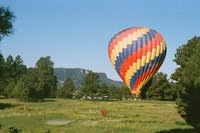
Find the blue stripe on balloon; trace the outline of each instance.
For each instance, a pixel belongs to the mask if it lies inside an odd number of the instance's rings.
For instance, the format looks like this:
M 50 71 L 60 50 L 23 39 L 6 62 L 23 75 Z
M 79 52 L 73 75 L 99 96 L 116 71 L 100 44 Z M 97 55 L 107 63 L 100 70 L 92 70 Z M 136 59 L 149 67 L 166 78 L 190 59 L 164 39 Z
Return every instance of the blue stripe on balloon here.
M 140 48 L 144 47 L 143 46 L 143 45 L 147 45 L 148 41 L 151 41 L 153 37 L 154 39 L 155 35 L 155 34 L 152 33 L 152 30 L 149 30 L 148 32 L 141 37 L 136 40 L 131 43 L 133 44 L 129 44 L 128 47 L 122 50 L 122 53 L 119 53 L 119 55 L 116 60 L 115 63 L 115 67 L 118 74 L 120 74 L 120 69 L 122 64 L 124 60 L 128 58 L 128 55 L 129 57 L 132 53 L 133 52 L 137 51 L 139 47 Z M 142 40 L 144 41 L 141 41 Z
M 157 57 L 150 61 L 149 63 L 145 64 L 145 66 L 143 66 L 140 70 L 142 69 L 145 70 L 140 73 L 139 69 L 135 74 L 134 74 L 130 80 L 130 86 L 132 90 L 134 85 L 134 84 L 138 78 L 139 77 L 144 73 L 149 70 L 155 65 L 159 63 L 161 62 L 159 61 L 161 61 L 165 58 L 166 52 L 167 51 L 163 51 L 163 53 L 162 53 Z
M 143 74 L 141 73 L 148 69 L 148 67 L 142 67 L 139 71 L 139 75 L 138 76 Z M 148 40 L 148 36 L 149 36 L 151 37 L 149 38 L 153 38 L 151 36 L 151 34 L 147 36 L 146 34 L 144 38 L 143 36 L 143 42 L 149 41 Z M 145 54 L 145 56 L 146 56 L 146 55 Z M 139 77 L 137 77 L 137 78 L 138 78 Z

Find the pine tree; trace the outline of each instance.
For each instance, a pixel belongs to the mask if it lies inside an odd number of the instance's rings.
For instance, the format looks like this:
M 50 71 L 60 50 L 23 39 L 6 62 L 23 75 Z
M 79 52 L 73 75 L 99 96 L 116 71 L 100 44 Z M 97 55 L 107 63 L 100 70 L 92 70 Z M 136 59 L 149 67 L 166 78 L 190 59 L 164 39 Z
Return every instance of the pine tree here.
M 123 99 L 128 99 L 133 97 L 133 95 L 128 87 L 124 86 L 123 86 L 119 89 L 121 89 Z
M 0 7 L 0 41 L 1 41 L 3 37 L 11 35 L 13 32 L 13 24 L 15 17 L 14 13 L 8 8 Z
M 173 100 L 171 86 L 170 88 L 170 84 L 167 78 L 167 75 L 161 72 L 157 73 L 156 73 L 153 78 L 152 81 L 152 83 L 150 87 L 149 88 L 148 90 L 147 88 L 146 95 L 147 99 L 158 100 Z
M 48 56 L 46 57 L 41 57 L 36 63 L 35 71 L 36 71 L 37 78 L 38 82 L 37 80 L 37 85 L 38 91 L 40 91 L 41 96 L 44 98 L 50 97 L 54 97 L 56 93 L 56 89 L 57 85 L 56 86 L 57 80 L 57 79 L 55 75 L 54 76 L 54 71 L 53 67 L 54 63 L 52 62 L 50 57 Z
M 200 49 L 200 37 L 195 37 L 188 41 L 188 43 L 179 47 L 175 55 L 175 60 L 174 60 L 179 67 L 176 69 L 175 73 L 172 74 L 171 78 L 176 81 L 176 85 L 179 87 L 178 92 L 178 97 L 176 102 L 178 106 L 178 111 L 181 116 L 185 119 L 187 123 L 193 126 L 197 131 L 198 132 L 200 132 L 200 109 L 199 107 L 200 99 L 200 57 L 199 53 Z
M 73 96 L 75 90 L 75 86 L 72 80 L 70 79 L 66 79 L 63 85 L 58 91 L 58 97 L 65 98 L 69 98 L 70 100 Z
M 110 86 L 112 87 L 109 87 L 109 99 L 118 100 L 122 100 L 122 96 L 123 94 L 121 89 L 114 86 Z
M 108 86 L 105 84 L 101 84 L 103 85 L 100 85 L 99 89 L 97 91 L 99 99 L 104 100 L 108 100 L 109 95 Z
M 87 100 L 88 95 L 92 100 L 93 100 L 97 93 L 97 89 L 98 90 L 100 86 L 100 82 L 99 75 L 90 71 L 86 76 L 82 85 L 82 92 L 84 95 Z
M 12 95 L 13 97 L 18 99 L 22 101 L 34 101 L 43 100 L 43 98 L 40 94 L 40 93 L 37 89 L 35 84 L 37 80 L 35 76 L 33 71 L 35 70 L 32 69 L 28 69 L 28 70 L 27 74 L 23 75 L 17 82 L 17 83 L 13 89 Z
M 0 52 L 0 95 L 3 95 L 4 89 L 6 87 L 5 80 L 4 81 L 5 77 L 5 60 L 2 54 Z
M 4 63 L 4 67 L 2 68 L 3 70 L 3 78 L 0 82 L 4 84 L 4 95 L 8 97 L 12 97 L 12 94 L 9 92 L 12 92 L 12 85 L 14 88 L 14 86 L 21 77 L 23 75 L 26 73 L 26 67 L 23 63 L 23 61 L 19 55 L 15 58 L 15 61 L 11 55 L 9 55 L 6 59 Z

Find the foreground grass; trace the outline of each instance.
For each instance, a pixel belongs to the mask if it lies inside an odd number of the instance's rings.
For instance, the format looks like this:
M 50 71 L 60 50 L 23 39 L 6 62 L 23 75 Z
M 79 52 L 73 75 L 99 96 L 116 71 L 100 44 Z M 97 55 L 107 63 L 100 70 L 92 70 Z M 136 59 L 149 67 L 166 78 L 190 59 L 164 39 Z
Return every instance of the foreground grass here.
M 190 131 L 192 127 L 188 126 L 184 121 L 177 113 L 175 106 L 177 106 L 173 102 L 143 101 L 135 101 L 131 100 L 125 101 L 114 101 L 104 102 L 94 101 L 96 102 L 88 101 L 75 100 L 55 99 L 50 99 L 45 102 L 35 103 L 28 103 L 18 102 L 12 99 L 0 99 L 0 103 L 6 105 L 5 107 L 0 109 L 0 123 L 2 126 L 0 130 L 0 133 L 7 133 L 9 127 L 14 126 L 23 131 L 23 133 L 44 133 L 49 131 L 52 133 L 118 133 L 156 133 L 161 133 L 173 129 L 180 131 Z M 102 116 L 101 110 L 105 109 L 109 111 L 108 116 Z

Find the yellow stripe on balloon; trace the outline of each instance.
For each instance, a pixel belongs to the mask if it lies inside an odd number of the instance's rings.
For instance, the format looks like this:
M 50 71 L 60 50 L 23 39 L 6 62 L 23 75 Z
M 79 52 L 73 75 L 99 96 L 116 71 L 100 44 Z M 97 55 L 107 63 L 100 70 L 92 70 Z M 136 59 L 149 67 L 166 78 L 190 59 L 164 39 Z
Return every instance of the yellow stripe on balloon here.
M 116 56 L 115 53 L 115 51 L 112 55 L 110 60 L 112 65 L 113 65 L 114 69 L 115 67 L 115 63 L 112 59 Z
M 159 52 L 157 53 L 162 53 L 165 48 L 165 45 L 162 44 L 164 44 L 162 40 L 159 46 L 158 44 L 155 49 L 154 47 L 152 50 L 152 52 L 148 52 L 147 55 L 148 60 L 146 60 L 146 63 L 148 63 L 155 58 L 159 56 L 160 55 L 156 53 Z M 137 62 L 132 64 L 132 66 L 130 66 L 125 75 L 125 80 L 128 84 L 129 83 L 128 85 L 130 88 L 130 80 L 135 73 L 137 69 L 138 71 L 142 66 L 139 66 L 139 68 L 138 70 L 138 65 L 136 64 L 139 64 L 141 61 L 141 59 L 138 59 Z M 158 48 L 159 50 L 161 46 L 163 49 L 162 51 L 157 51 Z M 146 83 L 146 82 L 147 81 L 143 82 Z
M 118 44 L 117 43 L 112 51 L 111 55 L 111 59 L 110 59 L 112 64 L 114 65 L 112 66 L 115 66 L 115 62 L 120 53 L 122 53 L 123 49 L 127 48 L 129 44 L 130 46 L 134 40 L 135 41 L 140 37 L 141 37 L 149 31 L 151 29 L 145 28 L 143 28 L 136 31 L 133 31 L 133 33 L 129 35 L 127 36 L 129 37 L 124 37 L 122 40 L 122 41 L 117 42 Z
M 161 49 L 162 46 L 159 46 L 158 47 L 156 51 L 156 57 L 158 57 L 160 53 Z M 162 43 L 160 44 L 162 45 Z M 154 58 L 155 58 L 155 57 L 154 56 Z
M 146 58 L 146 63 L 150 62 L 151 54 L 151 52 L 148 52 Z
M 152 49 L 151 56 L 151 60 L 153 60 L 154 59 L 158 48 L 156 48 L 160 46 L 157 45 L 157 47 Z
M 141 59 L 137 59 L 137 70 L 139 70 L 141 65 Z
M 160 43 L 162 43 L 161 51 L 165 51 L 166 49 L 166 44 L 164 40 Z
M 146 62 L 146 57 L 148 56 L 144 55 L 142 57 L 141 64 L 142 68 L 144 66 Z

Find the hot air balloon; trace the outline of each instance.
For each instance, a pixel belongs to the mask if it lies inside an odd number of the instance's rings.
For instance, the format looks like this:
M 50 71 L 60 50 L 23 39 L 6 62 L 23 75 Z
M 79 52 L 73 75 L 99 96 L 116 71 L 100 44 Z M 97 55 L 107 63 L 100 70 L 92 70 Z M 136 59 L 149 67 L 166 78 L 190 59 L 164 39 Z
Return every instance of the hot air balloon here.
M 136 95 L 137 96 L 141 93 L 141 89 L 151 78 L 158 70 L 162 64 L 165 58 L 167 49 L 166 46 L 164 39 L 161 34 L 154 30 L 149 28 L 141 27 L 134 27 L 132 28 L 128 28 L 123 30 L 119 32 L 115 35 L 112 38 L 109 43 L 108 49 L 108 53 L 111 63 L 119 75 L 126 85 L 131 91 L 131 93 Z

